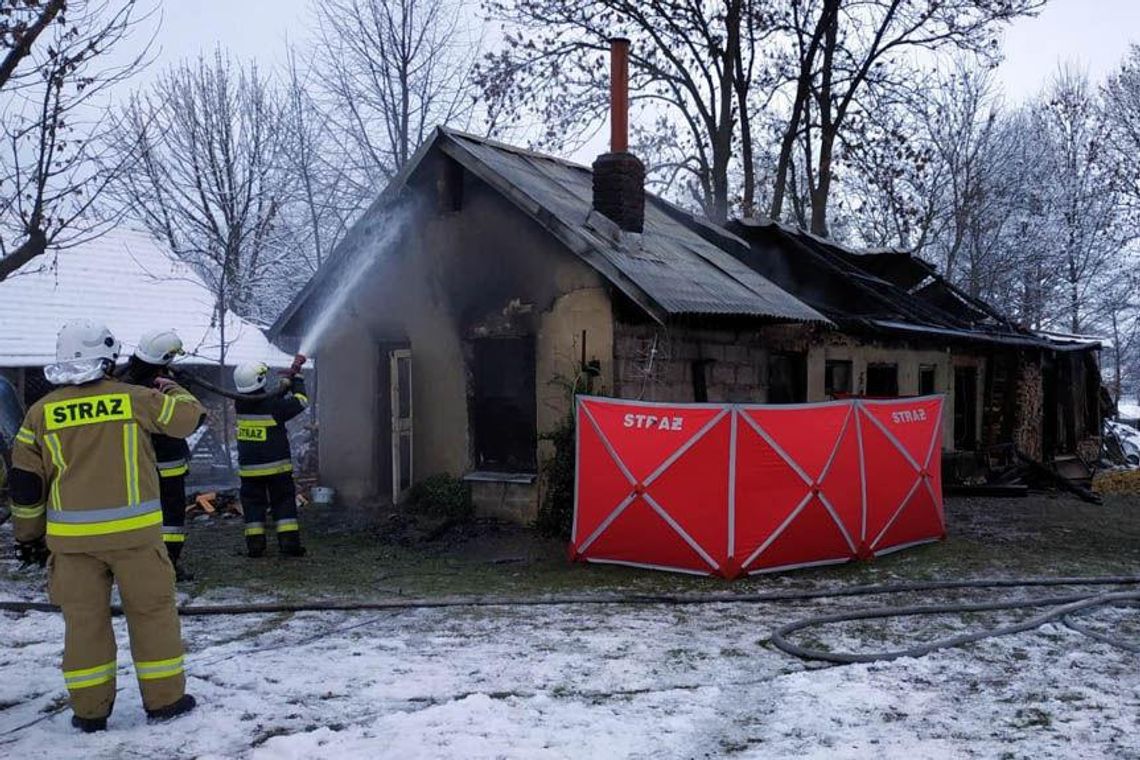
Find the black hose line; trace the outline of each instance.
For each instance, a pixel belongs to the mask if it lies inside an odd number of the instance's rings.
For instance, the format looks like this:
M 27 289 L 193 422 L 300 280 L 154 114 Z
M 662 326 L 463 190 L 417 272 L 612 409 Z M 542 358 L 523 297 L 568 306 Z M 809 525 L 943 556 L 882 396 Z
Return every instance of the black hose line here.
M 988 602 L 880 608 L 812 617 L 782 626 L 770 637 L 775 647 L 798 658 L 844 664 L 873 662 L 921 656 L 940 649 L 960 646 L 983 639 L 1026 631 L 1057 620 L 1089 637 L 1131 652 L 1140 652 L 1140 645 L 1122 641 L 1071 621 L 1072 614 L 1109 605 L 1140 602 L 1140 591 L 1118 591 L 1103 593 L 1077 593 L 1048 597 Z M 1075 586 L 1123 586 L 1140 584 L 1140 576 L 1089 576 L 976 579 L 964 581 L 925 581 L 875 585 L 843 586 L 807 591 L 782 591 L 747 594 L 723 593 L 562 595 L 532 598 L 488 597 L 455 597 L 435 600 L 343 601 L 233 605 L 187 605 L 180 608 L 181 616 L 209 616 L 339 611 L 398 611 L 422 609 L 497 606 L 522 607 L 577 605 L 691 605 L 775 603 L 943 590 Z M 878 653 L 851 654 L 801 647 L 787 640 L 789 634 L 812 627 L 849 621 L 935 614 L 948 614 L 1030 608 L 1053 607 L 1050 611 L 1018 623 L 960 635 L 902 650 Z M 48 603 L 8 600 L 0 602 L 0 612 L 56 612 L 59 608 Z M 13 735 L 65 711 L 66 704 L 0 735 Z M 354 629 L 379 621 L 379 616 L 351 625 Z M 113 614 L 122 615 L 122 607 L 114 606 Z M 0 745 L 10 744 L 13 740 L 3 740 Z M 213 662 L 236 656 L 228 655 Z
M 183 371 L 173 366 L 164 367 L 150 366 L 151 372 L 140 377 L 132 372 L 131 364 L 115 370 L 114 377 L 124 382 L 135 384 L 150 385 L 156 377 L 162 376 L 158 372 L 164 372 L 179 384 L 197 386 L 216 394 L 232 400 L 257 401 L 282 395 L 289 389 L 289 383 L 283 377 L 273 389 L 267 389 L 265 393 L 248 394 L 227 389 Z
M 866 663 L 893 660 L 904 657 L 920 657 L 938 650 L 955 647 L 989 638 L 1024 632 L 1061 619 L 1073 629 L 1106 643 L 1131 651 L 1140 651 L 1135 645 L 1072 624 L 1068 619 L 1069 614 L 1091 608 L 1140 601 L 1140 591 L 1124 591 L 1100 594 L 1080 594 L 978 603 L 947 604 L 868 609 L 830 615 L 815 616 L 781 626 L 772 634 L 771 643 L 779 649 L 802 659 L 823 661 L 841 664 Z M 1054 606 L 1050 611 L 1013 624 L 957 635 L 901 650 L 866 653 L 847 653 L 800 646 L 788 640 L 788 634 L 823 625 L 873 619 L 1020 609 Z
M 256 401 L 283 395 L 290 385 L 284 379 L 277 383 L 277 387 L 264 393 L 252 394 L 243 393 L 226 389 L 188 373 L 171 368 L 170 373 L 175 381 L 184 384 L 197 386 L 216 394 L 232 400 Z
M 1072 586 L 1140 585 L 1140 576 L 1124 576 L 1097 576 L 976 579 L 961 581 L 924 581 L 887 584 L 830 587 L 816 590 L 763 592 L 751 594 L 724 592 L 676 594 L 609 594 L 555 595 L 536 597 L 459 596 L 436 599 L 402 599 L 378 601 L 341 600 L 212 605 L 187 604 L 179 609 L 180 614 L 187 617 L 308 612 L 397 611 L 423 609 L 502 606 L 506 607 L 581 606 L 638 606 L 659 605 L 692 606 L 719 604 L 751 604 L 808 601 L 819 599 L 962 589 Z M 59 607 L 45 602 L 8 600 L 0 602 L 0 612 L 57 612 Z M 122 607 L 112 606 L 113 615 L 122 615 Z
M 1120 639 L 1101 632 L 1095 631 L 1084 625 L 1076 622 L 1072 619 L 1074 615 L 1067 615 L 1062 618 L 1062 622 L 1069 628 L 1088 637 L 1134 653 L 1140 653 L 1140 644 L 1133 642 L 1127 642 Z

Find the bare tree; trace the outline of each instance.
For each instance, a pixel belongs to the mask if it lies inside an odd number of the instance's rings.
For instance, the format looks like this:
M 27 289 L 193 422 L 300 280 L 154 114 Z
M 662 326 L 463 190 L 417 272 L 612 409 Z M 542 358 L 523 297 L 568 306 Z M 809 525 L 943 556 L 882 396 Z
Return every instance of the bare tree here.
M 875 124 L 876 113 L 866 107 L 865 96 L 871 90 L 900 87 L 913 81 L 915 50 L 936 51 L 951 47 L 989 56 L 995 49 L 998 24 L 1037 9 L 1045 0 L 728 0 L 720 3 L 608 0 L 568 3 L 557 0 L 483 0 L 488 15 L 507 23 L 506 43 L 479 66 L 478 79 L 487 98 L 519 121 L 536 116 L 545 130 L 536 142 L 546 148 L 561 149 L 591 133 L 606 116 L 606 69 L 602 62 L 607 38 L 617 31 L 632 36 L 631 102 L 647 119 L 636 144 L 648 161 L 652 179 L 666 190 L 681 178 L 709 217 L 720 222 L 728 216 L 730 199 L 740 198 L 740 213 L 752 215 L 758 196 L 770 196 L 769 215 L 782 219 L 789 194 L 794 212 L 816 233 L 828 234 L 827 210 L 835 182 L 836 156 L 848 131 L 861 143 L 860 128 Z M 778 118 L 771 194 L 757 190 L 757 141 L 766 140 L 768 130 L 759 128 L 769 114 Z
M 1047 171 L 1050 177 L 1052 224 L 1059 266 L 1061 294 L 1059 299 L 1070 330 L 1079 332 L 1092 326 L 1102 315 L 1104 286 L 1115 278 L 1114 269 L 1121 261 L 1121 253 L 1126 238 L 1120 223 L 1120 200 L 1115 188 L 1106 152 L 1108 133 L 1100 102 L 1085 76 L 1065 67 L 1058 73 L 1037 113 L 1035 136 L 1049 146 Z
M 869 90 L 904 87 L 913 81 L 913 67 L 906 62 L 918 51 L 937 52 L 949 47 L 991 57 L 997 52 L 996 34 L 1001 23 L 1032 13 L 1043 5 L 1044 0 L 787 0 L 791 6 L 786 19 L 796 54 L 785 76 L 795 89 L 781 146 L 769 216 L 778 219 L 784 217 L 784 202 L 798 151 L 802 153 L 799 169 L 811 207 L 810 231 L 820 235 L 828 235 L 828 205 L 832 196 L 837 150 L 847 134 L 859 140 L 857 124 L 873 124 L 876 114 L 861 101 Z
M 1140 44 L 1134 44 L 1119 70 L 1110 77 L 1103 89 L 1104 110 L 1108 126 L 1108 146 L 1117 186 L 1127 201 L 1134 220 L 1140 222 L 1140 117 Z
M 402 168 L 436 125 L 459 123 L 461 127 L 472 112 L 473 102 L 469 74 L 478 48 L 466 35 L 461 4 L 444 0 L 325 0 L 315 5 L 319 29 L 315 82 L 319 83 L 321 107 L 330 119 L 327 137 L 350 161 L 344 176 L 360 205 L 372 200 L 376 192 Z
M 875 123 L 860 127 L 860 137 L 845 142 L 839 159 L 850 169 L 837 204 L 837 219 L 833 221 L 832 233 L 837 223 L 850 229 L 847 240 L 871 247 L 900 249 L 922 257 L 941 235 L 942 207 L 944 199 L 938 189 L 945 180 L 946 165 L 937 159 L 937 146 L 917 115 L 927 105 L 910 98 L 897 99 L 889 92 L 874 96 L 873 103 L 877 117 Z
M 117 122 L 118 143 L 128 151 L 128 166 L 113 189 L 141 222 L 201 275 L 215 296 L 215 318 L 221 341 L 220 365 L 225 365 L 227 311 L 262 320 L 271 319 L 288 296 L 279 285 L 293 251 L 282 237 L 279 221 L 282 205 L 292 192 L 280 164 L 286 133 L 282 126 L 282 100 L 254 66 L 236 66 L 220 51 L 212 58 L 181 64 L 162 75 L 150 92 L 136 94 Z
M 322 109 L 313 94 L 315 74 L 312 69 L 301 65 L 294 50 L 290 56 L 287 74 L 283 120 L 286 148 L 282 151 L 283 167 L 293 189 L 293 202 L 282 207 L 282 215 L 293 239 L 293 244 L 309 275 L 318 269 L 333 246 L 346 231 L 360 201 L 350 190 L 351 167 L 348 158 L 327 136 L 335 127 L 333 115 Z
M 133 31 L 150 17 L 135 0 L 0 0 L 0 159 L 0 281 L 50 249 L 66 247 L 101 234 L 107 223 L 95 218 L 94 207 L 119 167 L 105 160 L 107 92 L 136 73 L 146 63 L 146 47 L 123 63 L 113 64 L 108 53 L 122 47 Z
M 728 217 L 733 173 L 741 177 L 741 212 L 751 215 L 756 199 L 753 116 L 764 107 L 770 73 L 761 63 L 762 45 L 774 24 L 769 0 L 730 0 L 718 4 L 674 2 L 670 0 L 597 0 L 569 3 L 558 0 L 484 0 L 485 12 L 509 27 L 502 49 L 487 56 L 477 69 L 477 81 L 494 110 L 511 114 L 516 124 L 534 116 L 544 128 L 535 144 L 558 150 L 582 141 L 596 130 L 608 114 L 608 68 L 604 61 L 609 40 L 617 31 L 632 37 L 630 101 L 647 125 L 634 132 L 634 147 L 647 162 L 651 180 L 666 191 L 679 182 L 710 218 L 722 222 Z

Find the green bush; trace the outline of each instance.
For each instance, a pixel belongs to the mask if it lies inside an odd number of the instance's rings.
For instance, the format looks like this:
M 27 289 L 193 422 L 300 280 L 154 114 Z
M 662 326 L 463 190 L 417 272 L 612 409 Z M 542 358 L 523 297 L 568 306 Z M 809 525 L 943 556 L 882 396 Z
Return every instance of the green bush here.
M 474 511 L 468 484 L 459 479 L 446 474 L 436 474 L 428 477 L 414 485 L 411 492 L 411 501 L 419 508 L 426 512 L 457 519 L 469 519 Z
M 574 417 L 570 414 L 553 430 L 541 436 L 542 440 L 552 442 L 554 449 L 553 455 L 544 461 L 542 469 L 544 489 L 535 525 L 538 530 L 547 535 L 569 540 L 571 534 L 574 505 L 576 450 L 575 441 L 576 435 Z

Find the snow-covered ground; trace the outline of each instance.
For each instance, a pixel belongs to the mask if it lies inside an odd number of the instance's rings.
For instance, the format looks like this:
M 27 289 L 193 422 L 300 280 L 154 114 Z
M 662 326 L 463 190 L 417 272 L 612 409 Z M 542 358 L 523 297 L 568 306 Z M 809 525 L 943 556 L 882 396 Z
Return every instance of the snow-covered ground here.
M 183 623 L 190 654 L 190 689 L 202 702 L 198 712 L 158 727 L 145 724 L 129 663 L 124 623 L 115 622 L 120 636 L 120 692 L 109 733 L 84 737 L 70 728 L 67 710 L 45 717 L 64 697 L 58 666 L 63 624 L 56 614 L 0 614 L 0 757 L 23 758 L 379 758 L 787 758 L 1140 757 L 1140 658 L 1056 626 L 908 661 L 839 667 L 809 666 L 770 647 L 766 640 L 775 625 L 853 601 L 824 601 L 795 605 L 485 607 L 370 613 L 300 613 L 296 615 L 188 618 Z M 917 630 L 931 637 L 979 621 L 937 620 L 921 622 L 899 620 L 878 628 L 852 627 L 820 633 L 831 645 L 846 648 L 889 648 Z M 1103 610 L 1087 621 L 1137 634 L 1134 611 Z M 29 587 L 0 587 L 1 598 L 27 597 Z

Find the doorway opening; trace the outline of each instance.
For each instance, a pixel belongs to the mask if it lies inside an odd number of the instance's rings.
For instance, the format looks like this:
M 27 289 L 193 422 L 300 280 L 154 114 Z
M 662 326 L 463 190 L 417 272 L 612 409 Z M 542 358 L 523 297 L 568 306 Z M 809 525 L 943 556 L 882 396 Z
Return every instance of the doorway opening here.
M 954 371 L 954 448 L 963 451 L 973 451 L 977 447 L 977 371 L 976 367 L 956 367 Z

